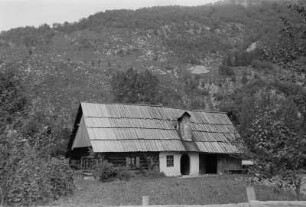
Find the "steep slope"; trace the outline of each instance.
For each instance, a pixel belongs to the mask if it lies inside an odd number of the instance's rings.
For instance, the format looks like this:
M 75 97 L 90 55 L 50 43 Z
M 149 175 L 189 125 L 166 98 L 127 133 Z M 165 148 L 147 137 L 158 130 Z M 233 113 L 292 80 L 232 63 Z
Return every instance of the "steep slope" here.
M 217 110 L 219 102 L 225 94 L 229 94 L 252 79 L 260 77 L 274 77 L 274 66 L 269 72 L 257 70 L 252 67 L 237 67 L 232 69 L 234 75 L 223 75 L 218 72 L 224 57 L 235 51 L 244 51 L 255 41 L 259 45 L 273 42 L 271 37 L 275 36 L 281 28 L 280 17 L 295 18 L 283 4 L 264 3 L 245 7 L 238 4 L 220 4 L 195 7 L 159 7 L 139 9 L 135 11 L 123 10 L 101 12 L 75 23 L 55 24 L 51 27 L 46 25 L 36 28 L 29 27 L 14 29 L 0 34 L 0 57 L 1 69 L 10 68 L 18 69 L 21 73 L 30 98 L 35 102 L 45 103 L 46 109 L 53 111 L 54 114 L 66 117 L 67 123 L 71 123 L 71 118 L 75 114 L 77 105 L 81 101 L 96 102 L 112 102 L 112 97 L 109 81 L 114 72 L 132 67 L 138 70 L 149 70 L 159 77 L 162 87 L 181 97 L 184 92 L 184 80 L 190 77 L 197 83 L 197 88 L 203 91 L 203 100 L 208 110 Z M 281 70 L 277 71 L 280 76 L 284 74 Z

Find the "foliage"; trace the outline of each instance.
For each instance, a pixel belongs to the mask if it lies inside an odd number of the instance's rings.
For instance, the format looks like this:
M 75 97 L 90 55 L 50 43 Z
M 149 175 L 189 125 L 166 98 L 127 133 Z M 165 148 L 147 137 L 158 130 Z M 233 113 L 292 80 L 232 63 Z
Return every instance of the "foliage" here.
M 138 72 L 132 68 L 131 68 L 124 72 L 119 71 L 114 74 L 111 80 L 112 91 L 115 97 L 114 100 L 115 102 L 126 103 L 149 103 L 154 104 L 158 100 L 156 100 L 158 93 L 157 89 L 159 82 L 158 78 L 148 71 L 142 72 Z
M 60 196 L 70 195 L 73 191 L 74 187 L 72 170 L 70 168 L 67 162 L 62 161 L 55 158 L 52 158 L 35 148 L 30 146 L 28 142 L 22 135 L 12 131 L 8 131 L 1 136 L 0 154 L 2 158 L 0 162 L 1 198 L 2 204 L 17 205 L 19 206 L 40 204 L 45 203 L 51 200 L 56 199 Z
M 205 90 L 200 89 L 199 84 L 200 86 L 200 80 L 199 76 L 188 74 L 190 73 L 182 72 L 179 79 L 182 84 L 183 87 L 182 92 L 182 97 L 183 103 L 185 108 L 190 109 L 205 109 L 206 105 L 204 99 L 207 94 Z
M 141 172 L 141 176 L 148 178 L 160 178 L 165 177 L 165 175 L 162 171 L 161 173 L 159 169 L 157 166 L 154 167 L 150 169 L 146 169 L 148 170 L 143 169 Z
M 39 106 L 32 106 L 32 111 L 29 112 L 28 119 L 24 124 L 21 131 L 28 141 L 31 146 L 34 146 L 40 150 L 42 150 L 46 153 L 51 155 L 55 157 L 62 157 L 66 155 L 69 138 L 71 133 L 69 129 L 64 127 L 65 126 L 64 121 L 62 118 L 50 115 L 43 111 L 44 109 Z
M 51 160 L 49 160 L 48 167 L 48 177 L 50 180 L 51 186 L 51 190 L 53 197 L 54 198 L 58 198 L 61 196 L 65 196 L 70 195 L 72 194 L 74 189 L 73 172 L 69 166 L 69 163 L 65 160 L 61 160 L 57 158 L 51 158 Z
M 241 83 L 245 85 L 248 81 L 247 73 L 243 72 L 245 73 L 242 74 Z
M 131 170 L 126 167 L 115 167 L 113 164 L 106 161 L 104 161 L 96 167 L 95 172 L 95 177 L 98 177 L 101 182 L 109 182 L 117 179 L 121 180 L 125 180 L 127 181 L 131 179 L 134 175 L 134 174 Z
M 126 167 L 117 167 L 117 177 L 119 180 L 123 180 L 128 181 L 132 178 L 135 177 L 135 173 L 130 169 Z
M 41 98 L 44 103 L 50 103 L 56 108 L 55 113 L 62 116 L 62 110 L 69 113 L 65 118 L 66 125 L 71 123 L 70 113 L 75 111 L 78 100 L 106 102 L 112 101 L 121 102 L 127 102 L 124 92 L 118 97 L 110 91 L 109 72 L 121 69 L 119 67 L 127 68 L 132 63 L 137 71 L 152 66 L 165 69 L 165 65 L 171 65 L 175 70 L 158 76 L 160 80 L 156 99 L 149 98 L 141 92 L 137 92 L 135 98 L 130 97 L 134 94 L 130 91 L 128 103 L 142 102 L 176 107 L 199 108 L 208 107 L 211 98 L 197 92 L 193 93 L 188 97 L 184 90 L 183 82 L 172 84 L 179 81 L 176 74 L 177 68 L 186 68 L 186 63 L 206 65 L 216 68 L 209 58 L 213 52 L 213 59 L 219 62 L 218 58 L 229 55 L 240 57 L 247 55 L 243 51 L 252 43 L 264 44 L 275 39 L 282 25 L 279 16 L 290 17 L 293 12 L 280 3 L 263 3 L 245 8 L 240 5 L 225 4 L 218 4 L 195 7 L 181 7 L 175 6 L 146 8 L 135 10 L 119 10 L 100 12 L 74 23 L 53 24 L 53 26 L 43 25 L 37 28 L 31 27 L 19 28 L 1 33 L 0 38 L 2 61 L 20 64 L 30 97 Z M 142 58 L 151 52 L 164 61 L 148 61 Z M 212 80 L 219 79 L 218 75 L 212 71 L 208 76 L 212 75 Z M 242 64 L 244 58 L 240 58 L 237 64 Z M 33 54 L 29 57 L 27 50 L 31 50 Z M 196 93 L 194 100 L 189 99 Z M 110 63 L 113 59 L 117 64 Z
M 113 164 L 106 161 L 103 161 L 101 165 L 100 163 L 97 167 L 96 171 L 96 177 L 98 177 L 102 182 L 111 181 L 116 178 L 117 174 L 117 170 L 113 165 Z
M 273 64 L 270 62 L 266 61 L 254 60 L 253 62 L 252 60 L 251 66 L 256 69 L 266 71 L 272 71 L 274 68 Z
M 219 73 L 220 75 L 229 76 L 235 76 L 235 73 L 233 68 L 229 66 L 224 65 L 220 65 L 219 68 Z
M 306 47 L 306 35 L 305 37 L 306 30 L 306 26 L 305 22 L 306 18 L 306 5 L 304 1 L 288 1 L 287 7 L 291 10 L 291 16 L 295 18 L 291 18 L 286 16 L 281 17 L 282 27 L 279 34 L 275 40 L 275 41 L 267 43 L 264 47 L 264 55 L 266 59 L 287 69 L 292 70 L 296 72 L 301 72 L 305 74 L 305 68 L 297 60 L 305 55 Z
M 181 108 L 185 106 L 182 99 L 182 95 L 181 95 L 180 91 L 174 88 L 170 88 L 169 86 L 165 86 L 164 84 L 162 85 L 160 85 L 158 98 L 159 102 L 163 104 L 164 106 L 175 107 Z
M 145 8 L 134 10 L 118 10 L 99 12 L 86 18 L 82 19 L 78 22 L 72 23 L 55 24 L 51 27 L 47 25 L 43 25 L 37 28 L 32 27 L 16 28 L 1 34 L 1 39 L 5 40 L 26 46 L 27 48 L 50 44 L 55 36 L 59 34 L 64 35 L 69 35 L 73 38 L 75 32 L 89 31 L 99 35 L 106 29 L 133 31 L 149 31 L 162 42 L 162 45 L 175 52 L 176 56 L 182 62 L 195 64 L 202 60 L 204 56 L 210 53 L 218 53 L 226 54 L 233 49 L 242 50 L 243 45 L 260 40 L 271 42 L 277 35 L 281 27 L 279 17 L 287 18 L 292 16 L 290 10 L 281 3 L 264 2 L 260 4 L 250 6 L 246 8 L 239 5 L 230 4 L 224 5 L 220 4 L 208 5 L 196 7 L 184 7 L 176 6 Z M 96 44 L 92 44 L 94 39 L 84 41 L 82 37 L 78 43 L 86 49 L 90 48 L 95 49 Z
M 300 197 L 300 189 L 303 176 L 306 171 L 305 165 L 306 151 L 306 137 L 304 133 L 298 133 L 301 126 L 301 121 L 298 116 L 298 112 L 293 103 L 291 102 L 286 102 L 276 106 L 267 106 L 268 108 L 260 109 L 254 119 L 251 123 L 251 127 L 244 131 L 244 140 L 247 145 L 248 149 L 256 163 L 256 171 L 265 177 L 280 175 L 285 180 L 289 181 L 295 185 L 298 200 Z
M 52 143 L 56 143 L 57 134 L 53 134 L 48 125 L 47 116 L 40 114 L 36 111 L 34 106 L 30 106 L 25 100 L 24 92 L 20 84 L 17 80 L 17 74 L 13 73 L 1 73 L 1 85 L 0 96 L 6 105 L 1 102 L 0 111 L 2 115 L 1 119 L 0 138 L 0 194 L 1 204 L 16 205 L 32 205 L 41 204 L 57 198 L 60 196 L 71 194 L 74 186 L 72 174 L 68 164 L 51 157 L 53 148 Z
M 261 52 L 257 49 L 255 49 L 255 51 L 250 52 L 244 51 L 238 52 L 238 51 L 231 53 L 228 54 L 224 59 L 222 64 L 228 66 L 233 67 L 246 66 L 250 65 L 253 61 L 258 59 L 261 55 L 260 56 Z
M 0 132 L 8 125 L 15 123 L 18 118 L 24 116 L 26 113 L 25 109 L 27 108 L 27 101 L 23 90 L 20 82 L 20 78 L 16 73 L 15 71 L 9 70 L 3 70 L 5 71 L 0 71 Z
M 302 178 L 306 171 L 306 154 L 305 107 L 306 93 L 303 89 L 291 84 L 286 84 L 279 82 L 268 82 L 259 81 L 248 85 L 247 91 L 240 90 L 235 96 L 230 105 L 235 106 L 227 111 L 231 111 L 231 118 L 235 121 L 238 130 L 246 147 L 246 156 L 256 162 L 253 171 L 256 175 L 262 178 L 269 178 L 277 176 L 285 182 L 288 182 L 294 185 L 298 200 L 300 197 L 300 190 Z

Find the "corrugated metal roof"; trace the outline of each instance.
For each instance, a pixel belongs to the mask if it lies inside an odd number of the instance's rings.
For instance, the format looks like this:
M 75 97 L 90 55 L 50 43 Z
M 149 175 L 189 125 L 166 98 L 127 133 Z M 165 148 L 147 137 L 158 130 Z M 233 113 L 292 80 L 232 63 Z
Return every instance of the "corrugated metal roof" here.
M 200 111 L 189 111 L 178 109 L 154 106 L 140 105 L 108 104 L 81 103 L 82 112 L 88 134 L 89 139 L 95 152 L 116 152 L 139 151 L 195 151 L 217 153 L 234 153 L 238 152 L 237 148 L 231 143 L 238 135 L 234 127 L 225 113 L 208 113 Z M 191 126 L 193 138 L 193 142 L 184 142 L 180 137 L 176 129 L 177 120 L 184 112 L 188 112 L 191 116 Z

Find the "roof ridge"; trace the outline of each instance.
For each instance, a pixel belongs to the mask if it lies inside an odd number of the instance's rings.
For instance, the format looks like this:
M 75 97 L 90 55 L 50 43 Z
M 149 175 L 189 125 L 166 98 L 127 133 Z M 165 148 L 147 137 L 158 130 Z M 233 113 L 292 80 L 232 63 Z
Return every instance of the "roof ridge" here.
M 186 109 L 175 107 L 165 106 L 161 104 L 153 105 L 154 104 L 144 103 L 101 103 L 95 102 L 97 103 L 89 102 L 80 102 L 82 105 L 82 103 L 89 104 L 109 105 L 120 105 L 137 106 L 147 106 L 152 108 L 154 107 L 159 108 L 176 109 L 188 112 L 200 112 L 211 113 L 226 114 L 226 112 L 216 111 L 207 111 L 203 109 L 196 109 L 192 110 Z
M 87 102 L 81 102 L 81 104 L 83 103 L 92 104 L 96 104 L 111 105 L 125 105 L 140 106 L 158 107 L 166 108 L 177 109 L 188 111 L 187 109 L 177 108 L 179 107 L 173 107 L 165 106 L 161 104 L 158 104 L 154 105 L 156 104 L 142 103 L 99 103 L 95 102 L 97 103 Z
M 195 109 L 197 110 L 193 110 L 190 112 L 199 112 L 212 113 L 226 114 L 227 114 L 227 112 L 219 111 L 207 111 L 199 109 Z

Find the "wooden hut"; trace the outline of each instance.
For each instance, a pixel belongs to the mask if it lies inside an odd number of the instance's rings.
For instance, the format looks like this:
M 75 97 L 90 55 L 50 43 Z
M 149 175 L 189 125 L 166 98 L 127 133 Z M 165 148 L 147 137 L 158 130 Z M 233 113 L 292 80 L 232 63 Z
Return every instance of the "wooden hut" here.
M 221 173 L 241 169 L 241 161 L 238 157 L 239 151 L 235 142 L 238 135 L 233 125 L 225 113 L 216 112 L 190 111 L 179 109 L 156 106 L 142 105 L 108 104 L 81 103 L 76 118 L 71 143 L 71 164 L 76 165 L 84 170 L 93 168 L 96 164 L 105 160 L 112 163 L 116 166 L 125 166 L 135 169 L 148 168 L 155 167 L 168 176 L 189 175 L 194 175 L 210 173 Z

